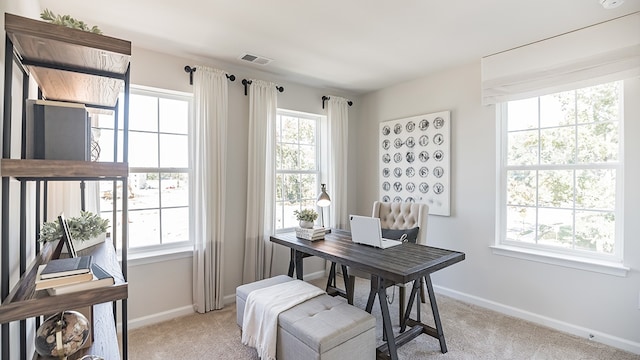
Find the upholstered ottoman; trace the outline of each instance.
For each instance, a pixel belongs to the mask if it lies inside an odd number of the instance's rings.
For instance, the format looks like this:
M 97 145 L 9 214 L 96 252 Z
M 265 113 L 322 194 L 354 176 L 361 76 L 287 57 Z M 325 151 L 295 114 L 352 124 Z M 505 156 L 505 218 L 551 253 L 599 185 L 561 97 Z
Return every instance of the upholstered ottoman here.
M 376 354 L 375 319 L 372 315 L 360 309 L 348 304 L 342 299 L 324 294 L 308 300 L 280 313 L 278 319 L 277 360 L 298 360 L 302 359 L 331 360 L 343 359 L 354 360 L 374 360 Z M 246 299 L 249 293 L 254 290 L 292 280 L 290 277 L 282 275 L 240 286 L 236 291 L 237 323 L 242 326 L 243 316 Z

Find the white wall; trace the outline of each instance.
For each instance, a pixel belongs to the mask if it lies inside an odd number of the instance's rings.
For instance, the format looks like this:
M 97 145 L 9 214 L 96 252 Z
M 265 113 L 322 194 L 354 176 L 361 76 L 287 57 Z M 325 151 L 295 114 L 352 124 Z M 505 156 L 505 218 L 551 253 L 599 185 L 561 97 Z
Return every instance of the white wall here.
M 357 167 L 358 181 L 356 209 L 361 213 L 368 214 L 373 201 L 377 199 L 378 159 L 378 125 L 383 121 L 451 109 L 452 121 L 452 213 L 450 217 L 430 216 L 428 228 L 428 240 L 432 245 L 461 251 L 466 254 L 466 260 L 434 274 L 434 284 L 441 293 L 532 320 L 586 337 L 591 333 L 600 341 L 640 353 L 640 312 L 639 308 L 640 280 L 640 250 L 638 217 L 640 213 L 640 192 L 635 184 L 640 176 L 640 147 L 636 138 L 640 132 L 640 107 L 637 101 L 628 101 L 625 111 L 625 149 L 626 155 L 625 182 L 625 265 L 633 268 L 627 277 L 619 277 L 494 255 L 488 247 L 495 243 L 496 135 L 495 106 L 481 106 L 480 93 L 480 66 L 479 62 L 367 94 L 362 99 Z M 628 98 L 640 99 L 640 79 L 628 81 L 625 91 Z
M 132 50 L 131 85 L 140 85 L 185 92 L 192 92 L 188 75 L 183 69 L 185 65 L 196 66 L 202 64 L 219 68 L 235 75 L 237 80 L 229 83 L 229 93 L 228 154 L 226 232 L 224 247 L 224 291 L 226 304 L 235 301 L 235 288 L 241 284 L 242 278 L 246 208 L 247 164 L 248 100 L 241 82 L 244 77 L 273 81 L 284 87 L 285 91 L 278 94 L 278 107 L 286 109 L 318 114 L 327 114 L 322 108 L 321 96 L 326 95 L 344 96 L 356 102 L 350 110 L 350 117 L 355 123 L 357 116 L 359 99 L 348 94 L 334 93 L 330 90 L 313 88 L 291 83 L 272 75 L 254 69 L 233 67 L 227 64 L 219 64 L 163 54 L 139 48 L 134 45 Z M 192 261 L 190 256 L 168 262 L 159 262 L 136 265 L 135 260 L 129 267 L 129 320 L 132 327 L 140 326 L 190 311 L 192 287 Z M 275 244 L 273 268 L 275 274 L 285 274 L 288 268 L 289 249 Z M 305 275 L 316 274 L 324 271 L 325 262 L 317 258 L 306 258 L 305 263 Z M 356 154 L 355 143 L 350 144 L 352 157 Z M 350 204 L 354 204 L 355 193 L 350 196 Z

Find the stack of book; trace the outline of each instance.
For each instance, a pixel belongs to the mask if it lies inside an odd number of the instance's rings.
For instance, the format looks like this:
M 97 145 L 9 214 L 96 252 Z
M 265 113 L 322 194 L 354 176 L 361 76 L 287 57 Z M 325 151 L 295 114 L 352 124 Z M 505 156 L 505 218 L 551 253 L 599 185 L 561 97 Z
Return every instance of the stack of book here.
M 295 228 L 296 233 L 296 237 L 308 240 L 315 240 L 324 239 L 325 234 L 327 230 L 323 227 L 318 226 L 314 226 L 314 227 L 310 229 L 298 227 Z
M 81 256 L 81 257 L 58 259 L 52 260 L 45 264 L 39 266 L 36 276 L 35 285 L 35 290 L 46 290 L 51 295 L 59 295 L 111 285 L 115 283 L 112 276 L 98 265 L 92 262 L 92 256 Z

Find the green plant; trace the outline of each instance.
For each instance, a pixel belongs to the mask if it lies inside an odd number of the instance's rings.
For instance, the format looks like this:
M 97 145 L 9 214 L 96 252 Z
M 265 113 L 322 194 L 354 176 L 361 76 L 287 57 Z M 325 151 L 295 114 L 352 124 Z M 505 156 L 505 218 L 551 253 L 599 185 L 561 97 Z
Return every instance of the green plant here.
M 109 220 L 101 218 L 99 215 L 86 211 L 81 211 L 81 215 L 78 217 L 71 217 L 66 220 L 70 231 L 71 237 L 75 240 L 85 241 L 98 236 L 107 231 L 109 224 Z M 42 226 L 40 233 L 40 241 L 46 242 L 59 240 L 63 234 L 58 221 L 53 222 L 45 222 Z
M 295 214 L 298 221 L 305 221 L 312 222 L 316 220 L 318 216 L 318 214 L 315 210 L 311 209 L 304 209 L 300 211 L 295 209 L 294 214 Z
M 62 25 L 71 28 L 98 34 L 102 34 L 101 30 L 96 26 L 89 28 L 87 24 L 68 15 L 56 15 L 48 9 L 44 9 L 44 11 L 39 15 L 42 19 L 54 24 L 58 25 Z

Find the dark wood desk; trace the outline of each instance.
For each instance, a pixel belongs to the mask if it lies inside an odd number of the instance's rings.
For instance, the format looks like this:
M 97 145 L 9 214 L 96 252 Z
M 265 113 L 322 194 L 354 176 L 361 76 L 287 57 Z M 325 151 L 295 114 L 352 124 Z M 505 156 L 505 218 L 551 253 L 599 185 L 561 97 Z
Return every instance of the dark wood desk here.
M 423 333 L 438 338 L 442 353 L 446 353 L 447 349 L 430 276 L 434 272 L 464 260 L 465 254 L 460 252 L 408 243 L 383 250 L 353 243 L 349 231 L 333 230 L 322 240 L 311 241 L 297 238 L 294 232 L 278 234 L 271 237 L 271 241 L 291 248 L 293 262 L 298 279 L 302 279 L 303 269 L 303 258 L 310 255 L 317 256 L 344 266 L 349 266 L 371 274 L 371 287 L 365 311 L 371 312 L 377 295 L 380 306 L 383 320 L 383 331 L 388 342 L 377 348 L 377 358 L 397 360 L 397 348 Z M 401 324 L 401 333 L 394 337 L 386 298 L 386 288 L 395 284 L 403 284 L 413 282 L 411 294 Z M 415 298 L 419 296 L 420 280 L 424 276 L 426 281 L 428 293 L 435 322 L 435 328 L 420 322 L 420 300 Z M 410 319 L 410 311 L 415 302 L 417 313 L 416 319 Z M 353 298 L 353 294 L 347 294 L 347 298 Z M 292 275 L 292 267 L 289 274 Z

